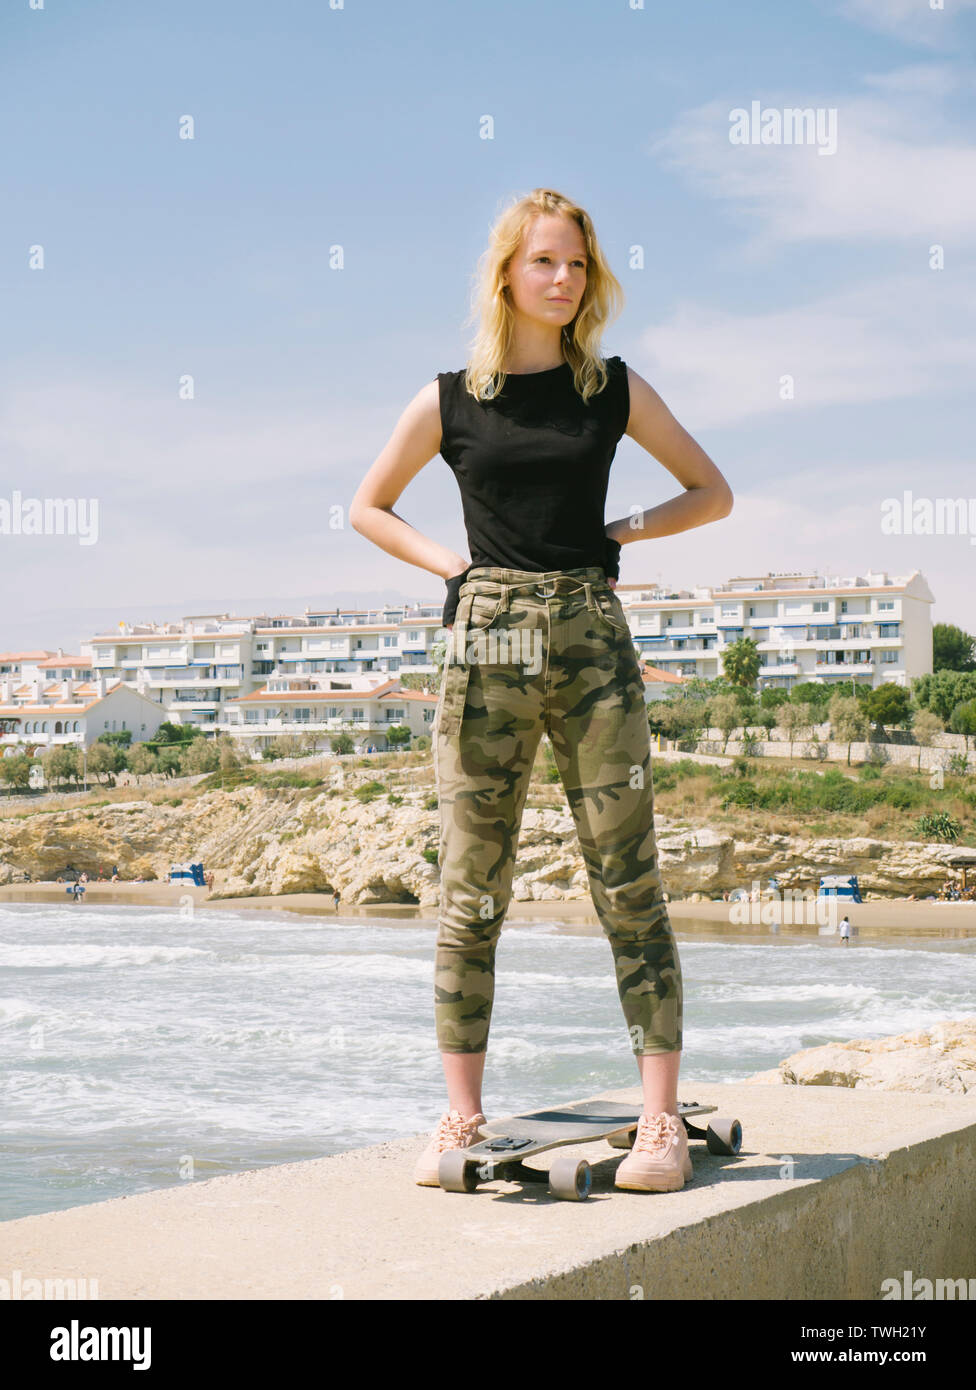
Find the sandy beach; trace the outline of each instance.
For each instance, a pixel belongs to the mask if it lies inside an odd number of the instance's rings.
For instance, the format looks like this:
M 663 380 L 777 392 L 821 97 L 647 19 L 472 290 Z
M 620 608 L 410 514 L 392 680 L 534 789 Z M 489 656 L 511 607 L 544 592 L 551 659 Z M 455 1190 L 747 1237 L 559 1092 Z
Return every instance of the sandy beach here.
M 211 895 L 206 888 L 160 882 L 133 883 L 89 882 L 81 909 L 86 904 L 180 908 L 190 896 L 195 909 L 299 913 L 343 920 L 381 919 L 387 922 L 435 922 L 437 912 L 411 904 L 341 904 L 337 913 L 330 894 L 308 893 L 226 898 Z M 898 935 L 930 932 L 961 937 L 976 935 L 976 903 L 883 899 L 838 907 L 837 921 L 846 913 L 858 934 Z M 765 934 L 775 925 L 780 932 L 818 932 L 809 905 L 786 902 L 739 904 L 721 901 L 693 902 L 679 900 L 669 903 L 670 920 L 677 930 Z M 569 901 L 512 902 L 505 926 L 551 921 L 565 923 L 568 929 L 602 929 L 590 899 Z M 0 886 L 0 901 L 33 903 L 72 901 L 63 884 L 41 882 Z M 806 906 L 808 920 L 800 920 L 800 908 Z

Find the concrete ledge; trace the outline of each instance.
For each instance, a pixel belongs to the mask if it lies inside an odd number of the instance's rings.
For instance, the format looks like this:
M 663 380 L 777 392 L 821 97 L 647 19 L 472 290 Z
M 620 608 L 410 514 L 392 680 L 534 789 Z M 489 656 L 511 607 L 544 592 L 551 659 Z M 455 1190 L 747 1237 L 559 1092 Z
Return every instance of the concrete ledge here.
M 309 1162 L 275 1166 L 0 1224 L 0 1277 L 97 1279 L 102 1299 L 487 1299 L 880 1299 L 885 1278 L 976 1278 L 976 1097 L 867 1092 L 837 1088 L 681 1083 L 681 1098 L 715 1104 L 744 1125 L 743 1151 L 737 1158 L 715 1157 L 693 1141 L 694 1181 L 676 1194 L 635 1194 L 613 1189 L 613 1173 L 622 1154 L 601 1143 L 573 1148 L 594 1166 L 594 1192 L 587 1203 L 556 1202 L 544 1191 L 496 1182 L 465 1195 L 414 1186 L 411 1169 L 425 1137 L 398 1140 Z M 607 1099 L 638 1100 L 636 1090 L 602 1092 Z

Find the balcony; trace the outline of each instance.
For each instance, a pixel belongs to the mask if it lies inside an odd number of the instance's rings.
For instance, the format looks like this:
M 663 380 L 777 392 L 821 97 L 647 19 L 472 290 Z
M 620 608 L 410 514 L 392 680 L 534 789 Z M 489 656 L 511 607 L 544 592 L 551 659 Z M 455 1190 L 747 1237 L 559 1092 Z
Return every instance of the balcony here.
M 828 662 L 817 660 L 814 665 L 817 671 L 822 674 L 848 674 L 856 672 L 869 673 L 873 671 L 874 664 L 872 660 L 862 661 Z
M 219 721 L 219 729 L 229 732 L 246 730 L 251 733 L 278 734 L 307 730 L 324 733 L 353 732 L 359 731 L 381 733 L 396 725 L 410 725 L 406 719 L 396 720 L 381 719 L 369 720 L 358 720 L 334 718 L 301 720 L 277 718 L 269 720 L 233 719 L 226 716 Z

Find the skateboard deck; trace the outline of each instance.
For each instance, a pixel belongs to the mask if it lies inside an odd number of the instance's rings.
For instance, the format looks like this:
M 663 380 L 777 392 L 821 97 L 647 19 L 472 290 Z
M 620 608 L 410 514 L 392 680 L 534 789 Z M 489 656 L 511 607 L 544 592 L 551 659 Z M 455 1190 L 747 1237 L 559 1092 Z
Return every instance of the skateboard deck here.
M 488 1137 L 465 1149 L 449 1150 L 440 1156 L 439 1183 L 445 1190 L 473 1192 L 480 1182 L 496 1180 L 548 1183 L 552 1194 L 568 1200 L 583 1200 L 589 1195 L 591 1172 L 589 1164 L 570 1155 L 557 1156 L 548 1172 L 528 1166 L 524 1160 L 562 1146 L 606 1140 L 615 1148 L 630 1148 L 634 1141 L 641 1112 L 640 1107 L 612 1101 L 588 1100 L 486 1122 L 481 1128 Z M 689 1137 L 705 1139 L 711 1153 L 737 1154 L 741 1143 L 741 1127 L 737 1120 L 712 1120 L 705 1131 L 689 1122 L 692 1117 L 716 1112 L 717 1106 L 679 1101 L 679 1113 Z

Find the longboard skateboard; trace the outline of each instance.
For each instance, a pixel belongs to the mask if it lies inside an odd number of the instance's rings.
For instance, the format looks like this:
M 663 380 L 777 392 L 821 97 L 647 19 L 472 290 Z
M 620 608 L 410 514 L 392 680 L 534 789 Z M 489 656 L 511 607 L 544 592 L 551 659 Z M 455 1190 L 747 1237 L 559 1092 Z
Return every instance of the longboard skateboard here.
M 524 1160 L 560 1146 L 602 1140 L 617 1148 L 632 1148 L 636 1135 L 641 1109 L 618 1102 L 591 1100 L 510 1117 L 481 1126 L 488 1137 L 467 1148 L 448 1150 L 440 1155 L 437 1178 L 443 1190 L 473 1193 L 481 1182 L 497 1180 L 548 1184 L 551 1195 L 566 1200 L 587 1200 L 593 1179 L 589 1163 L 572 1155 L 558 1155 L 547 1172 L 527 1165 Z M 709 1152 L 721 1155 L 737 1155 L 742 1143 L 742 1127 L 737 1119 L 714 1118 L 704 1130 L 690 1123 L 690 1117 L 716 1112 L 717 1106 L 692 1102 L 679 1103 L 679 1113 L 689 1137 L 705 1140 Z

